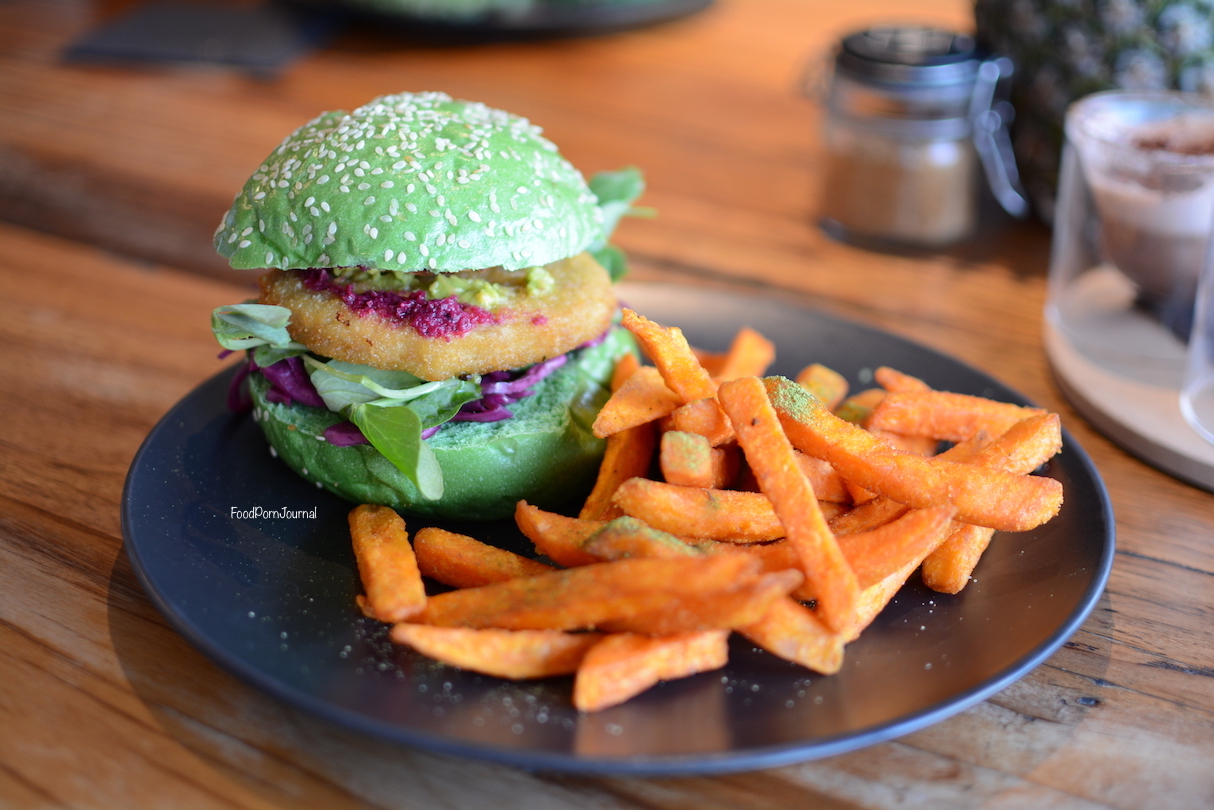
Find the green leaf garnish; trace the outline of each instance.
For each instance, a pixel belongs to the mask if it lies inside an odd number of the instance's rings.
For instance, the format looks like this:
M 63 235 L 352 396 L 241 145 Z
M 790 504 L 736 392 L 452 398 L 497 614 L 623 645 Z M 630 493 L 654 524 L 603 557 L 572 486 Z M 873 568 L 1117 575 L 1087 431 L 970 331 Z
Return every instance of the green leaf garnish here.
M 634 166 L 615 171 L 596 173 L 589 181 L 588 185 L 596 197 L 603 216 L 603 226 L 601 234 L 587 249 L 608 272 L 613 282 L 619 281 L 627 274 L 628 264 L 626 256 L 620 249 L 608 242 L 622 216 L 655 216 L 655 211 L 647 208 L 636 208 L 632 204 L 643 192 L 645 185 L 642 173 Z
M 225 348 L 231 350 L 244 350 L 268 345 L 278 349 L 304 350 L 303 345 L 294 342 L 286 329 L 292 312 L 284 307 L 250 303 L 217 307 L 212 314 L 212 330 L 219 343 Z
M 590 252 L 595 260 L 607 271 L 613 283 L 620 281 L 628 272 L 628 261 L 623 251 L 614 245 L 607 244 Z
M 442 471 L 432 450 L 421 438 L 422 421 L 410 407 L 378 407 L 361 403 L 351 408 L 348 414 L 350 419 L 362 432 L 372 446 L 406 475 L 425 499 L 436 500 L 442 496 L 444 489 Z
M 442 471 L 432 450 L 421 437 L 422 431 L 442 424 L 452 419 L 464 404 L 482 396 L 478 376 L 470 379 L 451 378 L 440 381 L 426 381 L 408 372 L 384 370 L 337 360 L 326 361 L 305 355 L 311 381 L 329 409 L 343 414 L 358 426 L 370 444 L 412 481 L 423 496 L 433 499 L 440 497 L 443 491 Z

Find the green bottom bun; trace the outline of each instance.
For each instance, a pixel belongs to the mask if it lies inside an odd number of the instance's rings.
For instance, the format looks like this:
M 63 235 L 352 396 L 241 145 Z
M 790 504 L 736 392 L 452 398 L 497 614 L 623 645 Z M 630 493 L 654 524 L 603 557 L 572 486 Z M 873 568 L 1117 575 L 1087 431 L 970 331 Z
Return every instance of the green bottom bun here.
M 444 494 L 437 500 L 423 499 L 411 482 L 389 461 L 370 445 L 336 447 L 323 439 L 324 430 L 345 418 L 324 408 L 273 403 L 264 398 L 270 385 L 260 373 L 248 377 L 255 417 L 276 455 L 305 479 L 356 503 L 378 503 L 414 515 L 475 520 L 496 519 L 512 516 L 520 498 L 544 508 L 554 508 L 590 491 L 606 444 L 592 435 L 591 424 L 609 395 L 608 383 L 617 358 L 636 349 L 631 334 L 615 326 L 601 344 L 571 353 L 569 362 L 535 386 L 535 393 L 509 406 L 514 417 L 493 423 L 449 422 L 427 441 L 443 470 Z

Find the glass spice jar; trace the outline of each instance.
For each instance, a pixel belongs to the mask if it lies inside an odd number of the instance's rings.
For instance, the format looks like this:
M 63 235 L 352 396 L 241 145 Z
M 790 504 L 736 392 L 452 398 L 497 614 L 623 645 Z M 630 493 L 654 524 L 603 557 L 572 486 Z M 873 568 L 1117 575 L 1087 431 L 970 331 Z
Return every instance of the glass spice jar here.
M 826 161 L 820 216 L 823 228 L 831 235 L 846 241 L 929 247 L 943 246 L 967 238 L 976 227 L 979 171 L 984 173 L 997 201 L 1014 216 L 1023 216 L 1029 207 L 1020 189 L 1005 123 L 1010 117 L 1010 108 L 996 97 L 1012 70 L 1007 59 L 982 59 L 971 36 L 917 26 L 876 27 L 843 38 L 835 53 L 832 73 L 826 93 L 823 137 Z

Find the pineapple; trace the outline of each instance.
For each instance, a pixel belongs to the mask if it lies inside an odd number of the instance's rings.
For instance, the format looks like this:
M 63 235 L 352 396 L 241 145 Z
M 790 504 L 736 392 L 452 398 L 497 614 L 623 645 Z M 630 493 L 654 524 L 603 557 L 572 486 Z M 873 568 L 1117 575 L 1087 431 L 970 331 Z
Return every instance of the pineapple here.
M 1174 89 L 1214 96 L 1214 0 L 975 0 L 974 9 L 977 39 L 992 52 L 1010 57 L 1017 67 L 1011 98 L 1017 113 L 1013 135 L 1018 164 L 1027 190 L 1040 216 L 1051 221 L 1063 138 L 1063 122 L 1068 104 L 1092 92 L 1117 88 L 1131 90 Z

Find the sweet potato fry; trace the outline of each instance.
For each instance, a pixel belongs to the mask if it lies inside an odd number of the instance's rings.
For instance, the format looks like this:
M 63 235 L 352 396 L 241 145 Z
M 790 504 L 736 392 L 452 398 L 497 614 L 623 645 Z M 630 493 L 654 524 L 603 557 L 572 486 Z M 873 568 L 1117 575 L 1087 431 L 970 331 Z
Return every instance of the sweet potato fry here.
M 772 608 L 759 622 L 739 629 L 740 633 L 758 646 L 773 654 L 823 674 L 834 674 L 842 666 L 844 639 L 842 634 L 830 631 L 811 610 L 789 597 L 776 602 Z
M 635 335 L 644 350 L 659 371 L 667 387 L 678 395 L 683 403 L 714 396 L 717 386 L 698 361 L 682 332 L 679 328 L 661 326 L 630 309 L 625 308 L 623 312 L 622 325 Z
M 742 553 L 753 557 L 760 562 L 761 570 L 765 572 L 773 572 L 799 568 L 800 561 L 794 546 L 782 540 L 765 543 L 743 544 L 735 544 L 716 541 L 703 541 L 695 547 L 705 553 Z M 789 593 L 795 601 L 810 602 L 817 597 L 808 581 Z
M 992 440 L 987 432 L 982 431 L 949 447 L 936 455 L 937 458 L 960 463 L 969 463 L 977 453 L 989 445 Z
M 791 546 L 784 542 L 741 545 L 704 540 L 697 543 L 689 543 L 667 532 L 661 532 L 632 517 L 618 517 L 586 539 L 585 550 L 604 560 L 623 560 L 629 557 L 690 557 L 708 554 L 753 553 L 761 563 L 763 572 L 787 571 L 796 567 L 796 555 Z M 791 592 L 796 599 L 813 600 L 813 595 L 799 596 L 804 587 L 803 582 L 801 587 Z
M 1001 436 L 970 453 L 969 463 L 1013 473 L 1026 473 L 1034 470 L 1057 453 L 1062 446 L 1060 421 L 1057 414 L 1047 413 L 1032 416 L 1015 424 Z M 993 529 L 955 522 L 948 538 L 924 560 L 921 575 L 925 585 L 939 592 L 958 593 L 968 582 L 981 556 L 993 538 Z
M 714 352 L 692 346 L 691 349 L 697 361 L 711 377 L 715 378 L 719 372 L 724 366 L 726 359 L 726 352 Z
M 792 569 L 799 570 L 800 559 L 794 546 L 782 539 L 765 543 L 739 544 L 708 540 L 696 542 L 695 547 L 703 553 L 742 553 L 756 558 L 760 563 L 762 572 L 774 572 Z M 818 597 L 811 583 L 806 581 L 789 593 L 795 601 L 812 602 Z
M 655 421 L 669 414 L 683 403 L 679 396 L 667 388 L 658 371 L 650 366 L 642 366 L 634 371 L 611 396 L 597 415 L 592 430 L 597 437 L 604 438 L 628 428 Z
M 890 393 L 874 407 L 866 425 L 870 430 L 884 430 L 905 435 L 926 436 L 936 440 L 960 441 L 983 430 L 994 437 L 1000 435 L 1017 422 L 1030 416 L 1045 413 L 1042 409 L 1030 408 L 969 395 L 930 390 Z
M 849 503 L 854 499 L 845 482 L 835 469 L 827 462 L 797 451 L 795 455 L 798 466 L 809 481 L 816 495 L 820 501 L 826 501 L 834 503 Z
M 605 631 L 645 633 L 651 635 L 667 635 L 685 632 L 718 629 L 735 629 L 758 622 L 778 600 L 785 598 L 804 582 L 804 576 L 797 570 L 761 573 L 754 578 L 742 577 L 727 591 L 705 596 L 701 594 L 682 599 L 668 600 L 643 613 L 605 622 L 600 629 Z
M 798 587 L 802 578 L 795 572 L 761 573 L 758 562 L 742 555 L 718 555 L 672 559 L 648 558 L 604 562 L 479 587 L 456 590 L 430 597 L 415 622 L 442 626 L 497 627 L 505 629 L 598 629 L 662 634 L 709 629 L 729 629 L 758 621 L 773 602 Z
M 623 514 L 611 499 L 620 483 L 630 478 L 646 476 L 649 472 L 657 439 L 656 426 L 652 423 L 644 423 L 622 430 L 607 437 L 605 451 L 594 486 L 578 515 L 581 519 L 608 520 Z
M 734 442 L 713 447 L 712 462 L 713 469 L 711 486 L 718 488 L 733 488 L 736 484 L 740 472 L 742 468 L 742 456 L 741 449 Z
M 735 629 L 758 622 L 777 601 L 788 596 L 805 581 L 802 573 L 795 570 L 764 572 L 755 569 L 755 573 L 739 576 L 729 587 L 722 590 L 702 589 L 674 598 L 655 601 L 650 609 L 603 623 L 600 629 L 609 632 L 635 632 L 653 635 L 667 635 L 685 632 L 718 629 Z M 652 558 L 649 562 L 699 563 L 710 555 L 698 558 L 668 559 Z M 696 572 L 692 570 L 687 573 L 694 579 Z M 640 562 L 634 559 L 620 562 Z
M 575 677 L 573 701 L 576 708 L 583 712 L 598 711 L 623 702 L 663 680 L 671 680 L 721 668 L 728 661 L 727 631 L 715 630 L 657 637 L 626 633 L 608 635 L 585 655 Z
M 572 674 L 576 671 L 589 650 L 603 639 L 603 635 L 595 633 L 572 633 L 550 630 L 521 630 L 479 629 L 398 623 L 390 630 L 390 637 L 396 643 L 413 648 L 431 658 L 464 669 L 496 677 L 517 680 Z
M 872 492 L 857 484 L 850 482 L 846 482 L 848 493 L 853 505 L 862 505 L 871 501 L 878 497 L 876 493 Z
M 677 536 L 710 539 L 741 543 L 769 541 L 784 536 L 785 532 L 769 499 L 761 493 L 677 486 L 647 479 L 634 478 L 624 482 L 616 491 L 615 501 L 626 514 L 640 519 L 652 526 Z
M 1020 475 L 955 463 L 937 457 L 927 458 L 899 451 L 887 442 L 831 414 L 794 382 L 781 378 L 766 378 L 765 383 L 785 431 L 796 448 L 830 462 L 845 478 L 869 490 L 920 509 L 950 503 L 958 508 L 957 520 L 1009 531 L 1022 531 L 1037 527 L 1054 516 L 1062 505 L 1062 487 L 1057 480 L 1038 476 Z
M 908 392 L 923 392 L 932 390 L 928 384 L 920 379 L 887 366 L 881 366 L 874 371 L 874 379 L 882 389 L 889 393 Z M 904 435 L 874 427 L 871 423 L 866 425 L 869 430 L 888 439 L 900 449 L 922 455 L 934 455 L 938 441 L 930 436 Z
M 422 575 L 453 587 L 473 587 L 554 570 L 552 566 L 487 544 L 465 535 L 455 533 L 436 527 L 425 527 L 415 533 L 413 545 L 418 567 Z
M 605 521 L 573 518 L 540 509 L 521 500 L 516 506 L 515 517 L 516 523 L 522 533 L 531 540 L 537 551 L 561 566 L 570 568 L 598 562 L 598 558 L 586 553 L 582 548 L 585 539 L 605 525 Z
M 837 537 L 874 530 L 897 519 L 909 511 L 911 507 L 886 497 L 877 497 L 854 507 L 828 520 L 830 527 Z
M 935 438 L 928 436 L 905 435 L 868 427 L 870 433 L 886 440 L 895 447 L 903 451 L 924 456 L 930 456 L 935 455 L 939 443 Z
M 870 388 L 859 392 L 846 398 L 834 411 L 835 415 L 844 420 L 857 425 L 866 425 L 876 405 L 883 400 L 887 394 L 882 388 Z
M 840 551 L 855 573 L 860 588 L 865 589 L 877 583 L 912 559 L 920 560 L 943 544 L 953 526 L 950 518 L 954 511 L 950 506 L 924 510 L 909 510 L 895 519 L 873 529 L 837 537 Z M 796 551 L 786 539 L 769 543 L 727 546 L 752 555 L 759 559 L 765 571 L 782 570 L 799 565 Z M 819 598 L 809 580 L 792 593 L 795 599 L 808 602 Z
M 907 505 L 882 496 L 866 500 L 852 509 L 827 519 L 832 529 L 838 536 L 873 530 L 900 517 L 911 508 Z M 990 441 L 984 432 L 954 445 L 937 456 L 938 459 L 964 463 L 970 461 L 977 452 Z
M 365 615 L 380 621 L 392 623 L 406 620 L 422 611 L 426 602 L 426 595 L 415 555 L 403 520 L 389 507 L 364 503 L 354 508 L 347 516 L 356 560 L 365 595 L 358 600 Z
M 711 397 L 689 402 L 675 409 L 670 415 L 670 430 L 693 433 L 705 436 L 714 447 L 733 442 L 735 438 L 732 426 L 722 412 L 716 398 Z
M 921 562 L 920 557 L 907 561 L 903 567 L 892 573 L 879 582 L 863 590 L 858 601 L 857 611 L 853 625 L 844 632 L 845 643 L 849 643 L 857 638 L 865 628 L 869 626 L 906 582 Z
M 838 541 L 842 552 L 855 573 L 861 589 L 871 587 L 899 569 L 910 559 L 922 559 L 941 544 L 947 536 L 955 509 L 950 506 L 927 509 L 912 510 L 894 521 L 871 531 L 843 536 Z
M 1058 415 L 1046 413 L 1032 416 L 1018 423 L 993 441 L 981 433 L 955 445 L 937 457 L 942 460 L 976 465 L 1007 472 L 1023 474 L 1033 471 L 1061 449 L 1061 433 Z M 993 530 L 954 521 L 947 539 L 924 559 L 922 575 L 926 584 L 939 592 L 955 593 L 964 587 L 982 553 L 992 538 Z M 838 536 L 870 531 L 899 518 L 909 510 L 909 506 L 881 496 L 830 520 L 831 528 Z
M 583 545 L 584 550 L 598 559 L 606 561 L 633 558 L 665 558 L 702 556 L 703 551 L 673 535 L 653 528 L 635 518 L 624 516 L 611 521 L 586 539 Z
M 1035 470 L 1059 452 L 1062 448 L 1062 441 L 1060 417 L 1053 413 L 1038 413 L 1018 422 L 1007 429 L 1003 434 L 974 447 L 968 454 L 967 463 L 1016 474 L 1026 474 Z
M 663 327 L 629 309 L 623 309 L 622 325 L 633 333 L 654 364 L 668 389 L 677 395 L 684 405 L 671 415 L 673 430 L 699 433 L 709 438 L 714 446 L 732 441 L 732 433 L 714 397 L 717 385 L 700 363 L 694 351 L 688 344 L 681 330 L 676 327 Z
M 796 450 L 796 459 L 801 471 L 809 481 L 824 509 L 832 509 L 832 515 L 844 511 L 853 504 L 850 485 L 826 462 Z M 758 481 L 743 458 L 734 484 L 733 489 L 755 492 L 759 491 Z
M 719 369 L 711 375 L 721 382 L 745 376 L 759 376 L 764 374 L 775 358 L 775 345 L 760 333 L 749 327 L 744 327 L 736 333 Z
M 623 355 L 618 359 L 614 368 L 610 382 L 610 390 L 614 392 L 619 390 L 627 379 L 636 371 L 640 368 L 640 360 L 636 354 L 630 352 Z
M 663 479 L 669 483 L 685 486 L 712 487 L 712 447 L 707 438 L 699 434 L 673 430 L 665 432 L 661 437 L 659 448 L 659 463 Z
M 900 568 L 892 572 L 879 581 L 864 589 L 861 593 L 855 623 L 845 634 L 848 643 L 856 639 L 861 633 L 881 612 L 914 572 L 924 561 L 923 555 L 917 555 L 906 560 Z
M 874 379 L 880 387 L 889 392 L 926 391 L 932 390 L 928 384 L 920 379 L 886 366 L 881 366 L 874 371 Z
M 846 633 L 846 642 L 850 643 L 858 637 L 864 629 L 868 627 L 905 583 L 918 567 L 926 563 L 925 557 L 918 554 L 907 559 L 901 567 L 887 575 L 882 579 L 866 588 L 861 593 L 855 623 Z
M 922 456 L 934 456 L 938 447 L 938 440 L 925 436 L 908 436 L 870 428 L 869 432 L 874 436 L 883 439 L 896 449 L 909 453 Z M 864 504 L 875 498 L 876 494 L 854 483 L 847 482 L 846 489 L 852 501 L 856 504 Z
M 968 583 L 982 555 L 993 538 L 994 530 L 990 528 L 955 522 L 950 533 L 943 543 L 924 559 L 921 571 L 921 578 L 927 587 L 938 592 L 954 594 L 959 593 Z
M 854 624 L 841 633 L 843 643 L 850 643 L 867 627 L 905 583 L 912 573 L 923 563 L 926 552 L 932 547 L 928 545 L 913 549 L 906 549 L 912 554 L 903 558 L 899 567 L 861 590 Z M 765 570 L 782 566 L 790 553 L 783 541 L 757 546 L 734 547 L 759 557 Z M 813 601 L 814 595 L 811 587 L 807 584 L 791 592 L 791 598 L 804 602 Z M 840 538 L 841 547 L 846 550 L 846 538 Z
M 738 471 L 740 458 L 736 445 L 713 447 L 707 438 L 699 434 L 680 431 L 666 431 L 660 439 L 659 464 L 664 481 L 677 485 L 710 488 L 725 488 L 735 480 Z
M 748 463 L 758 479 L 762 492 L 768 496 L 785 530 L 787 541 L 797 549 L 801 570 L 818 595 L 818 612 L 828 628 L 836 631 L 851 624 L 859 591 L 855 575 L 840 551 L 837 543 L 824 518 L 813 490 L 797 464 L 793 448 L 785 435 L 762 381 L 754 376 L 723 383 L 718 394 L 722 407 L 732 423 Z M 797 388 L 805 398 L 818 402 L 803 389 Z
M 826 366 L 814 363 L 808 366 L 796 376 L 795 382 L 819 399 L 828 410 L 835 411 L 847 396 L 849 385 L 846 379 L 836 371 Z

